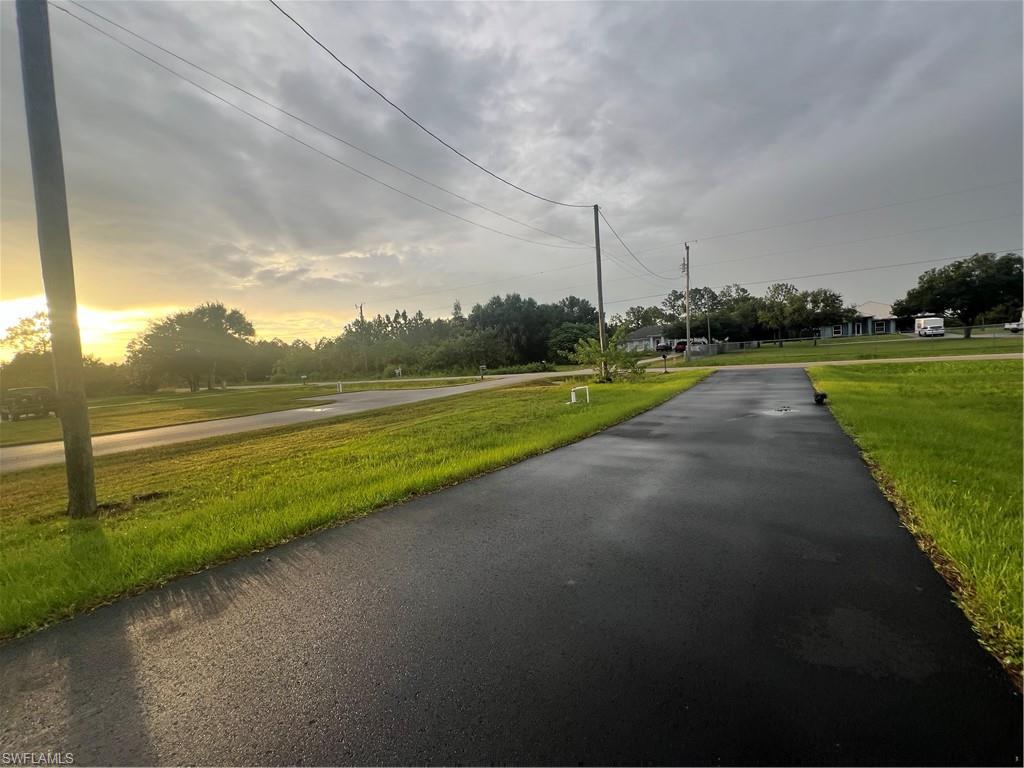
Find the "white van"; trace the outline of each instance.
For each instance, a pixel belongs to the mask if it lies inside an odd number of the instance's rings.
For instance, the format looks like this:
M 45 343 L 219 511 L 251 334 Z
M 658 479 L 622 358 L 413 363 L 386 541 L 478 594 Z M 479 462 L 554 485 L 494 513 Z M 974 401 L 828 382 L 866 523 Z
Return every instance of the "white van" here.
M 918 336 L 925 337 L 944 337 L 944 319 L 940 317 L 915 318 L 915 331 Z

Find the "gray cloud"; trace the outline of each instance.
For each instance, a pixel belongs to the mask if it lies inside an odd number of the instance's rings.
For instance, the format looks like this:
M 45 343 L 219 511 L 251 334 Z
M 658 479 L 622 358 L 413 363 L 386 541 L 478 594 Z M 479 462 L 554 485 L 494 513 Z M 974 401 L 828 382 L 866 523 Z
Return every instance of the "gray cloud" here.
M 600 201 L 617 228 L 635 249 L 1021 178 L 1021 7 L 1019 3 L 291 3 L 288 8 L 346 60 L 454 145 L 526 187 L 573 202 Z M 303 312 L 344 321 L 361 300 L 375 312 L 394 310 L 394 297 L 411 296 L 403 305 L 445 311 L 458 296 L 466 307 L 494 292 L 516 290 L 548 301 L 569 292 L 593 296 L 590 252 L 540 248 L 474 229 L 369 182 L 244 117 L 64 15 L 51 10 L 58 90 L 81 300 L 100 307 L 184 304 L 220 295 L 263 316 Z M 425 177 L 525 221 L 578 240 L 592 239 L 590 211 L 550 207 L 499 184 L 434 143 L 339 68 L 266 3 L 105 2 L 94 8 L 221 75 Z M 696 284 L 752 281 L 1021 246 L 1020 183 L 805 225 L 696 244 Z M 2 130 L 3 298 L 40 292 L 13 4 L 0 5 Z M 461 215 L 525 237 L 544 239 L 379 165 L 150 49 L 148 53 L 281 128 L 352 165 Z M 801 286 L 834 285 L 851 301 L 897 299 L 922 269 L 913 267 L 802 281 Z M 622 310 L 626 300 L 675 287 L 611 261 L 606 272 L 609 312 Z M 995 221 L 742 261 L 737 258 L 997 217 Z M 669 275 L 679 262 L 678 248 L 644 255 L 654 270 Z M 609 254 L 622 254 L 605 230 Z

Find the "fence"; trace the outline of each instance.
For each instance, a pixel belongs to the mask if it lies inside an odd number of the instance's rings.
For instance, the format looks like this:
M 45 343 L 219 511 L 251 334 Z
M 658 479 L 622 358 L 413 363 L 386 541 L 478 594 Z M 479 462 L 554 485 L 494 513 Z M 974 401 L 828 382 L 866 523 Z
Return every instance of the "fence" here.
M 713 341 L 709 343 L 692 343 L 689 350 L 691 359 L 702 359 L 722 354 L 750 352 L 763 349 L 784 349 L 798 347 L 874 345 L 893 343 L 905 343 L 915 342 L 936 344 L 956 340 L 964 341 L 969 327 L 971 339 L 980 341 L 989 340 L 996 342 L 1016 338 L 1024 340 L 1024 333 L 1007 330 L 1003 325 L 988 324 L 968 327 L 945 327 L 943 336 L 918 337 L 914 331 L 899 333 L 834 337 L 825 339 L 809 336 L 747 341 Z M 985 344 L 980 343 L 979 352 L 983 351 Z

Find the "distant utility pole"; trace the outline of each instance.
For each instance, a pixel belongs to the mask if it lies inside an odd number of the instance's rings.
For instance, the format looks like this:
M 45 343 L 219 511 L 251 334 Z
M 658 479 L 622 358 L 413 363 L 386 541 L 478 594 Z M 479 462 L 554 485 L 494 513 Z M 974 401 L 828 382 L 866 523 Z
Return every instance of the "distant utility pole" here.
M 594 213 L 595 245 L 596 257 L 597 292 L 599 320 L 598 318 L 599 343 L 602 353 L 607 352 L 607 344 L 603 298 L 602 270 L 599 225 L 599 205 L 595 203 L 593 207 Z M 602 378 L 607 377 L 607 362 L 602 358 L 601 369 Z
M 690 277 L 690 262 L 689 243 L 684 243 L 685 253 L 684 269 L 685 275 L 685 298 L 686 320 L 686 333 L 687 339 L 686 348 L 684 352 L 684 357 L 687 362 L 691 359 L 690 347 L 692 338 L 691 333 Z
M 73 517 L 92 516 L 96 511 L 96 496 L 90 428 L 85 394 L 80 335 L 77 320 L 77 306 L 61 145 L 55 95 L 47 6 L 45 0 L 16 0 L 22 74 L 43 280 L 47 300 L 59 413 L 63 434 L 68 491 L 68 514 Z

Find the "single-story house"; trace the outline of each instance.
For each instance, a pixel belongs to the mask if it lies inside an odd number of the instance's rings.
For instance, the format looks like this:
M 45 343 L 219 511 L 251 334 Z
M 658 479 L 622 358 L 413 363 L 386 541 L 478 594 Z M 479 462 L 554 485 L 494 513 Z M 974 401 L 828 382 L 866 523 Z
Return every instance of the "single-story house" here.
M 649 325 L 637 329 L 626 335 L 625 342 L 625 349 L 628 351 L 655 351 L 657 345 L 664 343 L 674 344 L 676 339 L 665 336 L 663 327 L 659 325 Z
M 855 307 L 857 313 L 853 320 L 843 322 L 828 326 L 824 326 L 818 329 L 818 335 L 822 338 L 828 338 L 846 336 L 880 335 L 897 333 L 897 319 L 893 314 L 891 305 L 873 301 L 868 301 Z

